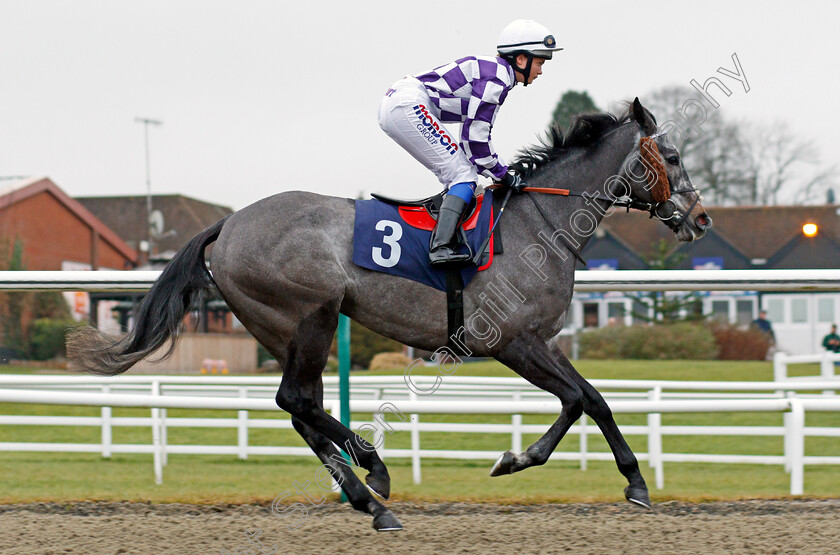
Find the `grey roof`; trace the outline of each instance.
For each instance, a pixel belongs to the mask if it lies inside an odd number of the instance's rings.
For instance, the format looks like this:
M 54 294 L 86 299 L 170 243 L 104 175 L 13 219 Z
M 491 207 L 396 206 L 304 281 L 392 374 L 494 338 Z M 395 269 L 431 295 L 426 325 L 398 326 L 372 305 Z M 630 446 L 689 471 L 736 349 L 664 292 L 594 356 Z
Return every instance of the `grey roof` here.
M 177 195 L 152 195 L 152 210 L 160 210 L 163 215 L 164 227 L 162 237 L 153 241 L 153 254 L 179 250 L 193 237 L 201 231 L 233 211 L 230 207 L 211 203 L 185 196 Z M 115 196 L 113 197 L 78 197 L 77 200 L 125 240 L 131 246 L 136 249 L 141 241 L 146 239 L 147 196 Z

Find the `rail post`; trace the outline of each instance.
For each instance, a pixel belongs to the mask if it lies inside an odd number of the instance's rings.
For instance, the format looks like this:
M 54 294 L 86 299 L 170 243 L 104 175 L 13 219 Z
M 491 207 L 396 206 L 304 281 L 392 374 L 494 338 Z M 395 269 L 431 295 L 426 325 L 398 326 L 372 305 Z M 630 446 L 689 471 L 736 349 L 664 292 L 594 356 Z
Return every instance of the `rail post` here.
M 162 484 L 162 458 L 160 420 L 160 408 L 151 408 L 152 444 L 153 442 L 153 461 L 155 478 L 155 482 L 158 486 Z M 152 397 L 160 397 L 160 382 L 155 379 L 152 383 L 151 392 Z
M 579 420 L 580 430 L 579 438 L 580 446 L 580 468 L 583 472 L 587 470 L 588 442 L 588 422 L 586 414 L 584 412 Z
M 112 454 L 112 408 L 103 406 L 101 409 L 101 432 L 102 454 L 103 458 L 111 458 Z M 111 390 L 110 385 L 102 385 L 102 394 L 110 394 Z
M 513 453 L 522 453 L 522 414 L 513 414 L 511 418 L 512 422 L 512 426 L 511 449 Z M 516 390 L 513 394 L 513 400 L 518 403 L 522 401 L 521 392 Z
M 649 413 L 647 418 L 648 424 L 648 446 L 649 466 L 654 469 L 656 489 L 664 489 L 664 471 L 662 459 L 661 413 Z M 651 401 L 657 402 L 661 400 L 662 387 L 657 386 L 649 392 L 648 396 Z
M 783 439 L 784 459 L 784 469 L 786 473 L 790 473 L 792 466 L 792 459 L 791 461 L 793 435 L 792 428 L 793 424 L 792 413 L 791 411 L 786 411 L 782 413 L 783 419 L 784 435 Z M 785 393 L 785 397 L 792 401 L 795 394 L 794 392 L 790 391 Z
M 164 467 L 168 465 L 168 444 L 167 409 L 162 407 L 160 410 L 160 424 L 161 446 L 161 462 Z
M 411 447 L 412 469 L 413 480 L 415 484 L 421 484 L 421 460 L 420 449 L 419 426 L 419 414 L 410 414 L 411 432 Z M 411 390 L 410 395 L 410 401 L 417 401 L 417 396 L 415 392 Z
M 238 410 L 238 458 L 242 460 L 247 460 L 248 454 L 248 410 Z M 240 398 L 247 398 L 248 396 L 247 387 L 238 387 Z
M 786 353 L 778 351 L 773 354 L 773 373 L 775 382 L 783 382 L 787 380 L 787 372 Z M 781 396 L 784 396 L 784 391 L 780 390 L 776 392 Z
M 804 407 L 801 400 L 793 397 L 790 401 L 790 425 L 786 430 L 786 437 L 789 433 L 791 438 L 788 444 L 791 452 L 787 458 L 790 464 L 791 483 L 790 490 L 791 495 L 802 495 L 804 488 L 804 434 L 805 416 Z
M 372 424 L 374 428 L 373 439 L 376 450 L 381 460 L 385 461 L 385 441 L 384 426 L 376 417 L 376 412 L 372 416 Z M 374 393 L 373 399 L 378 400 L 382 399 L 382 388 L 377 388 Z
M 827 380 L 833 380 L 835 377 L 834 367 L 836 358 L 836 354 L 830 351 L 825 351 L 820 365 L 821 369 L 821 378 Z M 823 390 L 823 396 L 830 396 L 834 395 L 834 390 Z

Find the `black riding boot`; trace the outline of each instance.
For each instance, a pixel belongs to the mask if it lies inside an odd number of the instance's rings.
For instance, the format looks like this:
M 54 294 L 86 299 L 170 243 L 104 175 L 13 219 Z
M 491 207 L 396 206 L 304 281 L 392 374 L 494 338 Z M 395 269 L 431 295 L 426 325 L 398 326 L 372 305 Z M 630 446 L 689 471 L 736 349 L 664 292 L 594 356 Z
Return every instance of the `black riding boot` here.
M 454 239 L 463 214 L 468 205 L 463 199 L 452 195 L 446 195 L 439 210 L 437 222 L 431 237 L 429 257 L 431 265 L 439 265 L 467 261 L 470 257 L 469 253 L 456 253 L 457 244 Z

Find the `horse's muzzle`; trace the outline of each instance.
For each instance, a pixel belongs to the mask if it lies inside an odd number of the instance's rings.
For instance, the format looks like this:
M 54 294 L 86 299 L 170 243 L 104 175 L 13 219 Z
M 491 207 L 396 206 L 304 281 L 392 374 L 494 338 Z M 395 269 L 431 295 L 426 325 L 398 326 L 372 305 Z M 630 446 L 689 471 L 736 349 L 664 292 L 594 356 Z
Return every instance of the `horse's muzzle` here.
M 704 231 L 713 226 L 713 219 L 704 212 L 695 217 L 694 223 L 700 230 Z

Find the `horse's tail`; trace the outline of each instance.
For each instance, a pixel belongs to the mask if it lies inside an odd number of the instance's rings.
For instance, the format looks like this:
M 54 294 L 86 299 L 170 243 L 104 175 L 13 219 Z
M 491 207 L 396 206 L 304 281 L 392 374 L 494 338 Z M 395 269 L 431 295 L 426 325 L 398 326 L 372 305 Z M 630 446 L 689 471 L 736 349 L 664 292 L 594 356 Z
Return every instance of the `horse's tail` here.
M 218 238 L 228 216 L 201 232 L 176 254 L 163 271 L 139 306 L 134 319 L 136 327 L 120 339 L 107 336 L 94 327 L 82 327 L 73 332 L 68 339 L 67 355 L 71 368 L 101 375 L 114 375 L 122 373 L 163 346 L 172 337 L 169 347 L 158 360 L 162 360 L 171 355 L 184 317 L 201 292 L 213 288 L 215 284 L 205 264 L 204 253 L 206 246 Z

